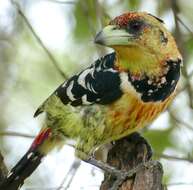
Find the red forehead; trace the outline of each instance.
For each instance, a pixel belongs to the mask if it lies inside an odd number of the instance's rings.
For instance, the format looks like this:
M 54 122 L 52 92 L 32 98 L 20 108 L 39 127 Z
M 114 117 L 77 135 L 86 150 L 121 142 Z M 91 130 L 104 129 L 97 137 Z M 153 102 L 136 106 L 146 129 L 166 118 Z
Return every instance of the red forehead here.
M 110 20 L 110 24 L 115 24 L 121 26 L 127 25 L 129 20 L 131 20 L 139 18 L 141 16 L 137 13 L 134 12 L 130 13 L 126 13 L 114 18 L 111 22 Z

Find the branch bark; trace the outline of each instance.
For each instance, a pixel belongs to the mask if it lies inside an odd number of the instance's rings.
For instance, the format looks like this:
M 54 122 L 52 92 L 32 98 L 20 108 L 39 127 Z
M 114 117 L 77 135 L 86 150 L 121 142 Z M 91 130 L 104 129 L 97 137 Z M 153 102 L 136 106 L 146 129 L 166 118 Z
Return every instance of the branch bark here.
M 109 151 L 107 161 L 108 164 L 122 171 L 128 171 L 135 168 L 139 165 L 144 163 L 144 167 L 136 172 L 133 176 L 128 178 L 123 181 L 121 181 L 115 177 L 111 174 L 105 172 L 105 178 L 101 185 L 100 190 L 113 190 L 117 189 L 122 190 L 164 190 L 164 186 L 162 184 L 162 180 L 163 172 L 161 164 L 158 162 L 147 167 L 145 167 L 145 162 L 149 162 L 151 160 L 152 154 L 151 148 L 147 141 L 137 133 L 135 133 L 127 137 L 120 140 L 116 141 L 111 150 Z M 115 185 L 118 184 L 118 188 L 117 185 Z
M 3 181 L 6 176 L 7 176 L 8 172 L 7 168 L 4 162 L 4 159 L 0 151 L 0 183 Z

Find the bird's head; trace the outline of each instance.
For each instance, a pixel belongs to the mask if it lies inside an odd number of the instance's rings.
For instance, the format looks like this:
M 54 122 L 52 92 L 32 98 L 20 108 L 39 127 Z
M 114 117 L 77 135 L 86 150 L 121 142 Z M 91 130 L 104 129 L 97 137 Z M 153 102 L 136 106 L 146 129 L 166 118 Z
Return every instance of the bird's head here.
M 166 29 L 162 20 L 150 14 L 143 12 L 130 12 L 121 15 L 111 20 L 109 24 L 105 27 L 96 35 L 95 39 L 95 43 L 110 47 L 115 49 L 117 57 L 117 66 L 121 70 L 128 70 L 136 74 L 142 72 L 149 74 L 159 74 L 161 71 L 161 64 L 168 60 L 174 60 L 182 57 L 181 56 L 176 45 L 175 41 L 170 33 Z

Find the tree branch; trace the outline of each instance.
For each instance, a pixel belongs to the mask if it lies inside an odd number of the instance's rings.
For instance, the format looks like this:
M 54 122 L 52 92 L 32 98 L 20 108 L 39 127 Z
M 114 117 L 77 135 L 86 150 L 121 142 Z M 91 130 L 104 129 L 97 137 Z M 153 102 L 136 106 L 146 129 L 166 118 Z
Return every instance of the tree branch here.
M 171 119 L 173 119 L 177 125 L 181 124 L 182 125 L 188 129 L 192 131 L 193 131 L 193 126 L 190 124 L 178 118 L 173 112 L 173 111 L 170 110 L 172 109 L 168 109 L 168 111 L 170 115 Z
M 0 131 L 0 136 L 9 136 L 16 137 L 31 138 L 35 138 L 35 135 L 31 135 L 24 133 L 17 132 L 11 131 Z
M 81 161 L 79 159 L 75 159 L 75 160 L 69 170 L 67 174 L 67 176 L 66 174 L 60 185 L 56 190 L 65 190 L 69 189 L 70 186 L 72 182 L 77 171 L 81 164 Z M 64 183 L 67 181 L 68 182 L 66 186 L 64 188 Z
M 176 17 L 178 21 L 193 37 L 193 32 L 183 21 L 177 14 Z
M 0 151 L 0 183 L 3 181 L 6 176 L 7 176 L 8 172 L 7 168 L 4 162 L 4 159 Z
M 187 55 L 183 43 L 184 45 L 182 37 L 183 36 L 180 29 L 179 22 L 181 23 L 179 19 L 178 14 L 179 10 L 180 10 L 176 0 L 170 0 L 171 4 L 171 8 L 173 12 L 176 29 L 175 32 L 175 36 L 178 43 L 179 48 L 182 54 L 184 62 L 184 67 L 182 68 L 182 72 L 184 76 L 186 79 L 186 87 L 188 94 L 189 99 L 190 107 L 193 108 L 193 93 L 191 83 L 189 79 L 187 64 Z
M 68 4 L 73 5 L 77 2 L 73 1 L 66 1 L 52 0 L 45 0 L 53 3 L 65 4 L 63 5 L 67 4 L 70 5 Z
M 29 29 L 39 44 L 43 49 L 54 66 L 60 75 L 65 79 L 67 79 L 67 76 L 66 75 L 59 66 L 59 64 L 56 60 L 52 54 L 44 44 L 42 40 L 40 38 L 35 31 L 27 18 L 20 7 L 18 3 L 13 0 L 11 0 L 12 3 L 16 8 L 19 14 L 25 23 L 26 25 Z
M 116 141 L 113 147 L 109 152 L 107 162 L 109 165 L 127 173 L 128 170 L 129 175 L 125 179 L 117 178 L 111 173 L 105 172 L 105 178 L 100 188 L 102 190 L 118 190 L 116 189 L 123 190 L 163 190 L 163 185 L 161 184 L 162 178 L 163 173 L 161 164 L 159 162 L 155 162 L 151 161 L 152 154 L 150 145 L 146 141 L 146 140 L 137 133 L 134 133 L 127 137 L 120 140 Z
M 189 157 L 191 156 L 183 157 L 179 157 L 172 155 L 163 154 L 155 153 L 155 156 L 161 158 L 171 160 L 182 161 L 186 161 L 192 163 L 193 163 L 193 158 Z

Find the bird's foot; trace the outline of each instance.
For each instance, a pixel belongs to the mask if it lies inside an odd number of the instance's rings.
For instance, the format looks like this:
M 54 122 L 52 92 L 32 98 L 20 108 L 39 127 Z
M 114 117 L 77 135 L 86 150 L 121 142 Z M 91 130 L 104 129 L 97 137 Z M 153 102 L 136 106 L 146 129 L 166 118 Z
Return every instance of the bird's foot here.
M 121 175 L 121 170 L 114 168 L 116 167 L 111 166 L 107 163 L 103 162 L 104 161 L 98 160 L 96 159 L 93 152 L 91 154 L 85 153 L 85 152 L 81 150 L 76 148 L 76 156 L 78 157 L 85 162 L 90 164 L 104 171 L 114 175 L 118 177 L 119 176 Z
M 112 166 L 111 166 L 107 163 L 103 162 L 99 160 L 97 160 L 93 157 L 88 158 L 90 159 L 84 160 L 83 161 L 103 170 L 103 171 L 108 172 L 108 173 L 113 175 L 120 179 L 125 179 L 126 177 L 130 177 L 132 176 L 142 168 L 144 168 L 142 167 L 148 168 L 153 165 L 157 164 L 156 161 L 150 161 L 144 162 L 140 164 L 134 168 L 129 170 L 129 171 L 120 170 Z
M 122 174 L 124 172 L 114 167 L 109 165 L 109 164 L 99 160 L 97 160 L 92 156 L 90 157 L 86 160 L 84 160 L 85 162 L 90 164 L 98 168 L 99 168 L 104 171 L 114 175 L 118 177 L 120 177 Z

